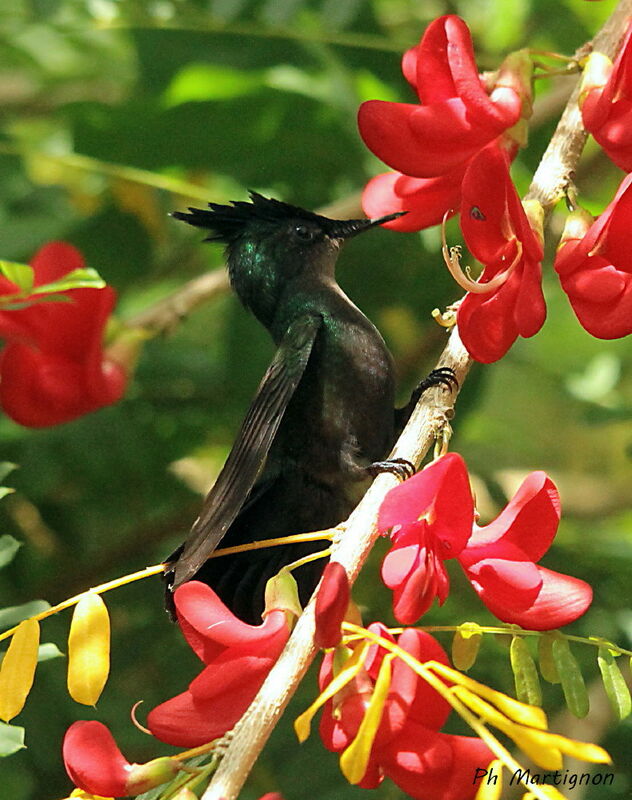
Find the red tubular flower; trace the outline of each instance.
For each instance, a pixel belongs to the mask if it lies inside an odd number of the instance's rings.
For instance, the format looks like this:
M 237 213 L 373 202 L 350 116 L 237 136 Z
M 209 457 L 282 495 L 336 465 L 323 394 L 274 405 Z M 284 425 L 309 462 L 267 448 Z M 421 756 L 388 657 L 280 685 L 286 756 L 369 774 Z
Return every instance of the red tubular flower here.
M 277 610 L 269 611 L 261 625 L 251 626 L 238 619 L 224 605 L 210 587 L 198 581 L 190 581 L 179 587 L 173 594 L 180 626 L 189 645 L 207 666 L 190 684 L 188 690 L 154 708 L 148 715 L 147 726 L 158 739 L 177 746 L 194 747 L 220 737 L 233 727 L 247 709 L 287 641 L 289 630 L 285 612 Z
M 91 794 L 107 797 L 120 797 L 141 794 L 168 781 L 176 775 L 179 769 L 178 762 L 170 758 L 158 758 L 144 764 L 132 764 L 124 757 L 107 727 L 98 721 L 77 721 L 70 726 L 65 735 L 63 745 L 63 757 L 66 770 L 74 785 Z
M 622 337 L 632 333 L 632 256 L 629 240 L 629 232 L 632 221 L 632 175 L 628 175 L 622 182 L 613 200 L 594 223 L 590 224 L 591 217 L 584 210 L 579 210 L 570 215 L 554 264 L 564 290 L 581 325 L 593 336 L 604 339 L 612 339 Z
M 385 558 L 382 567 L 382 577 L 386 585 L 393 590 L 394 615 L 403 624 L 413 623 L 428 609 L 436 597 L 442 605 L 449 591 L 449 579 L 442 561 L 458 556 L 471 534 L 473 517 L 473 503 L 465 464 L 458 454 L 450 453 L 433 462 L 411 478 L 389 492 L 380 508 L 377 526 L 382 533 L 390 529 L 393 546 Z
M 555 486 L 543 471 L 530 473 L 506 507 L 494 521 L 483 527 L 476 526 L 467 545 L 458 555 L 458 559 L 473 587 L 489 610 L 502 621 L 537 630 L 549 630 L 571 623 L 585 612 L 592 600 L 592 589 L 584 581 L 543 568 L 535 563 L 547 552 L 555 536 L 560 518 L 559 495 Z
M 125 390 L 126 376 L 122 367 L 105 356 L 102 343 L 104 328 L 115 303 L 115 291 L 109 287 L 72 289 L 61 293 L 71 301 L 39 303 L 22 309 L 0 311 L 0 336 L 8 342 L 0 354 L 0 404 L 7 415 L 20 424 L 30 427 L 41 427 L 63 423 L 119 400 Z M 39 286 L 57 280 L 71 271 L 84 267 L 83 258 L 75 248 L 62 242 L 53 242 L 41 248 L 31 262 L 35 275 L 34 285 Z M 5 278 L 0 276 L 0 294 L 13 294 L 19 288 Z
M 522 139 L 522 130 L 508 131 L 531 112 L 531 63 L 524 51 L 509 55 L 489 85 L 477 72 L 469 29 L 463 20 L 453 14 L 437 19 L 428 26 L 419 44 L 404 55 L 402 65 L 403 73 L 417 93 L 420 105 L 373 100 L 363 103 L 359 108 L 358 123 L 361 136 L 370 150 L 398 173 L 381 175 L 369 182 L 363 196 L 364 211 L 368 214 L 406 210 L 410 213 L 386 226 L 398 230 L 418 230 L 441 221 L 446 211 L 456 209 L 465 168 L 472 157 L 490 142 L 499 141 L 514 155 Z
M 375 788 L 387 776 L 411 797 L 420 800 L 468 800 L 474 797 L 478 788 L 472 781 L 476 766 L 486 766 L 493 758 L 491 751 L 477 738 L 439 733 L 450 712 L 450 705 L 405 663 L 397 658 L 393 662 L 392 678 L 379 726 L 373 742 L 365 775 L 358 785 L 364 788 Z M 369 702 L 377 672 L 386 651 L 379 647 L 381 654 L 366 671 L 362 672 L 331 701 L 325 705 L 320 727 L 321 738 L 326 747 L 335 752 L 343 752 L 355 738 Z M 448 665 L 448 659 L 442 647 L 427 633 L 414 629 L 407 629 L 398 638 L 397 644 L 420 662 L 434 660 Z M 333 654 L 326 654 L 319 678 L 321 689 L 331 681 Z
M 547 315 L 541 285 L 541 262 L 543 255 L 541 240 L 532 227 L 510 178 L 508 157 L 493 145 L 481 151 L 471 162 L 463 179 L 461 211 L 461 227 L 468 249 L 485 266 L 478 285 L 490 284 L 487 292 L 469 292 L 459 306 L 457 321 L 463 344 L 474 359 L 484 363 L 496 361 L 506 353 L 518 336 L 530 337 L 539 331 Z
M 620 51 L 613 65 L 603 53 L 595 52 L 589 56 L 582 80 L 582 88 L 580 94 L 580 104 L 583 122 L 587 131 L 591 133 L 613 162 L 626 172 L 632 172 L 632 24 L 630 22 Z
M 381 532 L 390 529 L 393 545 L 382 566 L 382 578 L 392 591 L 395 617 L 406 625 L 417 620 L 429 607 L 436 596 L 442 604 L 447 596 L 449 583 L 443 560 L 456 557 L 474 588 L 490 611 L 501 620 L 533 629 L 546 630 L 560 627 L 576 619 L 587 610 L 592 598 L 592 589 L 584 581 L 549 570 L 536 564 L 549 548 L 556 534 L 560 517 L 560 502 L 556 487 L 543 471 L 530 474 L 496 520 L 483 528 L 474 524 L 473 504 L 466 467 L 459 454 L 450 453 L 433 462 L 422 471 L 388 493 L 379 511 L 378 525 Z
M 335 647 L 341 640 L 341 626 L 349 605 L 350 595 L 349 581 L 344 567 L 338 562 L 330 561 L 325 567 L 316 598 L 315 615 L 315 642 L 319 648 Z

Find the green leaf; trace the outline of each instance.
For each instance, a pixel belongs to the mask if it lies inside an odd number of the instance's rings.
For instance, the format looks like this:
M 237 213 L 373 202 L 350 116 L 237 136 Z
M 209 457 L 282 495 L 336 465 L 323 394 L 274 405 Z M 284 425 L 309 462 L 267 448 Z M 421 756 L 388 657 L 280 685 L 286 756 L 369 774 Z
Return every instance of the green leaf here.
M 68 273 L 56 281 L 33 288 L 33 294 L 50 294 L 54 292 L 62 292 L 73 289 L 82 288 L 102 288 L 106 286 L 105 282 L 95 270 L 90 268 L 81 268 Z
M 537 669 L 526 642 L 522 637 L 514 636 L 510 646 L 510 662 L 514 676 L 517 699 L 522 702 L 540 707 L 542 703 L 542 694 Z
M 14 463 L 10 462 L 0 462 L 0 481 L 4 480 L 10 473 L 17 469 L 18 465 Z
M 0 757 L 9 756 L 24 748 L 24 728 L 0 722 Z
M 206 63 L 194 63 L 186 66 L 177 73 L 166 90 L 164 96 L 164 102 L 167 107 L 176 106 L 183 103 L 204 101 L 221 99 L 246 95 L 260 88 L 263 82 L 260 74 L 252 71 L 240 70 L 226 66 L 215 65 Z
M 552 647 L 559 635 L 553 632 L 548 632 L 541 635 L 538 642 L 538 657 L 540 669 L 543 678 L 548 682 L 554 684 L 558 684 L 561 682 L 553 656 Z
M 459 626 L 455 633 L 452 643 L 451 656 L 455 668 L 461 671 L 467 671 L 475 662 L 479 651 L 482 638 L 480 631 L 480 627 L 475 623 L 466 623 Z
M 19 548 L 21 547 L 21 543 L 13 537 L 7 534 L 0 536 L 0 568 L 4 567 L 12 561 Z
M 601 672 L 605 690 L 613 710 L 620 720 L 625 719 L 632 711 L 632 698 L 629 690 L 614 656 L 608 647 L 604 646 L 599 648 L 598 657 L 598 665 Z
M 0 486 L 0 499 L 4 498 L 6 496 L 15 492 L 15 488 Z
M 38 651 L 38 662 L 48 661 L 56 658 L 63 657 L 64 653 L 59 649 L 55 643 L 48 642 L 40 645 Z
M 584 680 L 577 662 L 571 652 L 568 642 L 565 638 L 558 638 L 553 642 L 552 651 L 554 662 L 561 681 L 563 691 L 568 708 L 576 717 L 581 718 L 585 717 L 589 710 L 589 699 Z
M 50 608 L 50 604 L 44 600 L 35 600 L 19 605 L 0 609 L 0 631 L 14 626 L 25 619 L 36 615 Z
M 33 268 L 28 265 L 2 260 L 0 260 L 0 273 L 19 288 L 22 292 L 29 293 L 32 287 L 34 280 L 34 273 Z

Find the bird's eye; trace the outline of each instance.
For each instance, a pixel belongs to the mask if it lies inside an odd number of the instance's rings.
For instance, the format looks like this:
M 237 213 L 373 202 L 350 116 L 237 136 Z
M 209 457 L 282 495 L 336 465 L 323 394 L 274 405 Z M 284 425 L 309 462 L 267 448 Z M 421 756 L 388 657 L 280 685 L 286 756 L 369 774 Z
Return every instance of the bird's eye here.
M 304 242 L 308 242 L 313 240 L 315 236 L 315 233 L 313 229 L 305 225 L 296 225 L 293 230 L 295 236 L 299 239 Z

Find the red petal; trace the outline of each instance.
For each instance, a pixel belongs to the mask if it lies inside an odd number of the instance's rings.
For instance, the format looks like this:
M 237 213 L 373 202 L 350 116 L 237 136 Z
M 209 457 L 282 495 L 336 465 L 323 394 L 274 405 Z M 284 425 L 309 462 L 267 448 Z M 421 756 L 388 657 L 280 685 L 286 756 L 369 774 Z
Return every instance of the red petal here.
M 632 175 L 628 175 L 622 182 L 610 206 L 610 215 L 606 226 L 603 231 L 600 246 L 600 253 L 620 270 L 628 274 L 632 274 L 632 256 L 629 245 L 629 231 L 632 224 Z
M 500 289 L 489 295 L 480 295 L 468 293 L 462 301 L 457 312 L 457 321 L 460 335 L 466 349 L 473 358 L 482 363 L 492 363 L 505 355 L 517 338 L 518 333 L 513 315 L 513 309 L 519 286 L 519 276 L 514 272 Z
M 315 643 L 320 648 L 334 647 L 340 642 L 342 634 L 341 627 L 349 605 L 350 595 L 350 584 L 345 570 L 340 563 L 330 561 L 325 567 L 316 598 L 315 615 Z
M 587 610 L 592 601 L 592 588 L 582 580 L 537 566 L 542 582 L 542 586 L 534 602 L 527 608 L 523 610 L 509 608 L 488 597 L 482 598 L 489 610 L 499 619 L 505 622 L 519 625 L 523 628 L 537 630 L 549 630 L 559 628 L 576 620 Z
M 429 24 L 420 42 L 416 61 L 417 73 L 415 82 L 418 88 L 420 102 L 428 104 L 439 102 L 457 95 L 456 89 L 449 65 L 447 52 L 448 48 L 446 25 L 449 19 L 459 20 L 464 25 L 458 17 L 442 16 Z
M 269 657 L 260 657 L 253 655 L 233 656 L 232 650 L 228 650 L 213 663 L 208 665 L 189 685 L 189 690 L 195 700 L 204 702 L 227 696 L 239 697 L 245 695 L 252 699 L 258 690 L 276 660 Z
M 438 178 L 411 178 L 400 173 L 385 173 L 377 176 L 370 180 L 364 190 L 362 202 L 365 213 L 370 217 L 374 218 L 398 211 L 407 211 L 406 215 L 386 224 L 387 228 L 400 231 L 417 231 L 441 222 L 446 212 L 453 215 L 459 207 L 463 169 L 459 168 L 456 172 L 452 172 Z
M 502 103 L 493 102 L 483 87 L 476 66 L 470 32 L 464 21 L 456 16 L 449 16 L 445 18 L 445 29 L 448 42 L 447 51 L 449 67 L 452 74 L 457 95 L 462 98 L 480 125 L 493 125 L 500 131 L 512 126 L 519 120 L 521 113 L 521 100 L 512 89 L 502 93 Z
M 415 177 L 429 177 L 427 170 L 431 168 L 422 143 L 409 125 L 411 114 L 419 108 L 417 105 L 374 100 L 361 103 L 358 113 L 358 125 L 360 134 L 367 147 L 379 158 L 390 167 Z M 431 171 L 429 176 L 438 174 Z
M 474 563 L 468 568 L 462 563 L 466 571 L 467 576 L 477 593 L 491 611 L 491 604 L 496 608 L 504 608 L 508 614 L 517 611 L 523 611 L 533 605 L 542 585 L 542 579 L 538 567 L 531 561 L 512 561 L 500 558 L 486 558 Z
M 424 680 L 420 677 L 417 682 L 415 694 L 408 713 L 409 719 L 419 723 L 430 729 L 439 730 L 445 722 L 450 712 L 450 705 Z M 426 661 L 434 660 L 446 665 L 450 663 L 446 653 L 437 640 L 428 633 L 417 629 L 407 629 L 398 637 L 398 644 L 422 663 Z
M 418 529 L 426 530 L 424 526 L 420 523 L 406 527 L 403 532 L 398 533 L 396 542 L 386 555 L 382 564 L 381 575 L 383 581 L 388 588 L 393 589 L 401 585 L 418 566 L 422 547 L 425 551 L 425 540 L 422 533 L 420 538 Z
M 11 343 L 0 353 L 0 404 L 7 415 L 20 424 L 29 427 L 41 427 L 61 424 L 115 402 L 121 397 L 125 389 L 126 377 L 122 369 L 111 362 L 99 363 L 100 373 L 96 378 L 92 365 L 74 361 L 63 356 L 43 353 L 18 343 Z
M 477 768 L 486 768 L 495 756 L 479 738 L 428 732 L 420 725 L 409 723 L 397 739 L 393 741 L 384 757 L 382 765 L 385 772 L 408 796 L 417 800 L 472 800 L 480 785 L 473 780 Z
M 516 328 L 520 336 L 528 338 L 536 334 L 541 328 L 546 318 L 546 307 L 542 289 L 542 271 L 540 262 L 531 262 L 525 260 L 521 275 L 521 280 L 516 299 L 513 315 Z
M 499 262 L 488 277 L 492 277 L 494 271 L 501 271 L 509 266 L 510 258 L 503 265 L 499 260 L 511 237 L 515 232 L 514 222 L 509 217 L 508 196 L 516 192 L 509 175 L 509 163 L 506 153 L 496 146 L 490 146 L 485 148 L 472 159 L 465 173 L 462 186 L 461 219 L 461 228 L 468 248 L 473 255 L 487 267 Z
M 267 615 L 263 623 L 258 626 L 249 625 L 234 616 L 210 587 L 199 581 L 190 581 L 177 588 L 173 596 L 183 632 L 189 644 L 199 657 L 207 663 L 216 658 L 224 647 L 239 647 L 241 654 L 252 653 L 256 655 L 277 657 L 288 638 L 289 632 L 285 615 L 282 611 L 273 611 Z
M 429 464 L 419 475 L 427 474 L 427 480 L 431 480 L 431 473 L 436 482 L 436 492 L 433 505 L 432 518 L 428 523 L 437 546 L 436 553 L 443 559 L 456 557 L 465 546 L 471 535 L 474 516 L 474 508 L 467 469 L 462 457 L 456 453 L 449 453 Z
M 159 705 L 149 712 L 146 724 L 153 735 L 162 741 L 175 746 L 184 747 L 195 747 L 221 737 L 234 726 L 246 710 L 256 693 L 257 689 L 253 693 L 230 693 L 218 696 L 208 701 L 195 700 L 191 692 L 187 691 L 176 696 Z
M 419 472 L 390 491 L 386 496 L 380 507 L 378 517 L 378 528 L 382 533 L 397 525 L 404 525 L 417 522 L 421 517 L 432 512 L 429 524 L 437 526 L 441 536 L 448 537 L 454 548 L 454 555 L 460 549 L 459 545 L 466 531 L 463 545 L 470 535 L 473 518 L 472 499 L 465 465 L 461 457 L 455 453 L 450 453 L 427 465 Z
M 437 596 L 438 578 L 438 572 L 442 572 L 444 580 L 448 581 L 442 561 L 424 557 L 426 551 L 422 551 L 419 565 L 411 573 L 402 584 L 393 589 L 393 609 L 396 619 L 403 624 L 413 624 L 428 610 Z
M 471 551 L 474 547 L 481 557 L 497 557 L 496 544 L 500 542 L 517 546 L 532 561 L 538 561 L 547 552 L 556 534 L 561 515 L 559 494 L 555 485 L 544 471 L 536 471 L 527 476 L 507 505 L 494 521 L 483 527 L 476 529 L 468 543 L 466 550 Z
M 124 757 L 107 727 L 98 721 L 79 721 L 72 724 L 65 733 L 63 744 L 63 759 L 67 773 L 77 787 L 89 793 L 106 797 L 125 797 L 128 773 L 131 765 Z

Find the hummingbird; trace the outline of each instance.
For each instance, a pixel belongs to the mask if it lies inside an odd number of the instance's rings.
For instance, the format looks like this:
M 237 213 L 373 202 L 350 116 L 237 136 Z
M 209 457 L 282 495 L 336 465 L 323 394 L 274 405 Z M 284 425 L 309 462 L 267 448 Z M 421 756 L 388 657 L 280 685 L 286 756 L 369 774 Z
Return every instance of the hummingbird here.
M 184 544 L 168 558 L 165 573 L 169 593 L 191 578 L 208 583 L 233 613 L 247 623 L 260 625 L 266 581 L 285 566 L 328 546 L 326 541 L 277 546 L 209 559 L 220 543 L 225 547 L 335 527 L 351 513 L 370 477 L 385 469 L 406 474 L 407 464 L 384 460 L 408 419 L 421 393 L 433 385 L 456 386 L 456 380 L 450 368 L 438 368 L 420 382 L 405 407 L 395 409 L 395 372 L 393 359 L 379 331 L 347 296 L 336 282 L 335 267 L 342 245 L 352 237 L 400 216 L 403 211 L 376 219 L 335 220 L 252 191 L 249 201 L 234 201 L 229 205 L 210 203 L 207 209 L 189 208 L 188 212 L 173 212 L 172 217 L 210 232 L 206 240 L 225 245 L 230 284 L 245 308 L 267 329 L 277 348 L 244 419 L 233 446 Z M 317 559 L 295 569 L 301 602 L 306 603 L 318 582 L 326 559 Z

